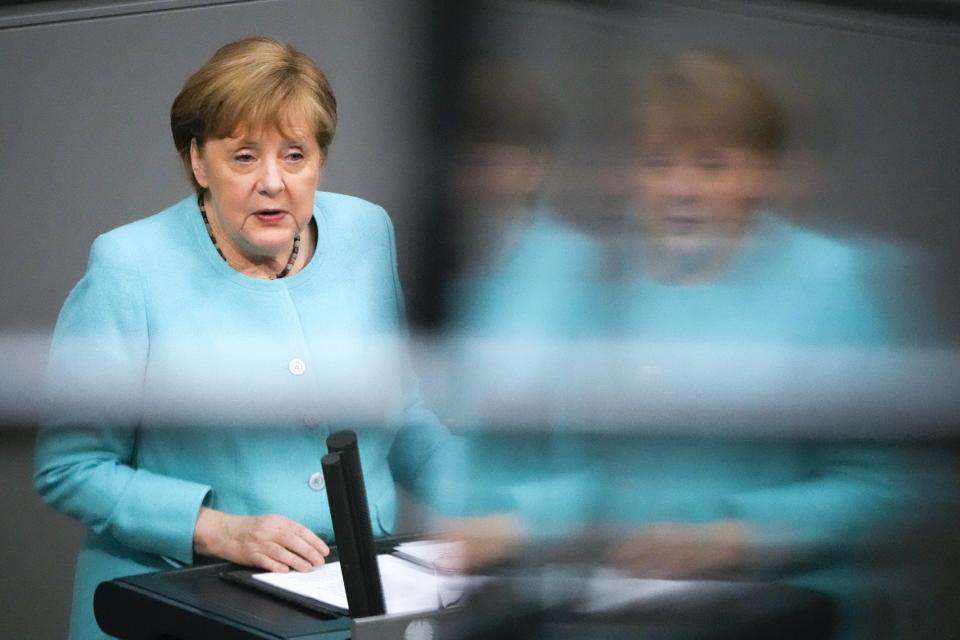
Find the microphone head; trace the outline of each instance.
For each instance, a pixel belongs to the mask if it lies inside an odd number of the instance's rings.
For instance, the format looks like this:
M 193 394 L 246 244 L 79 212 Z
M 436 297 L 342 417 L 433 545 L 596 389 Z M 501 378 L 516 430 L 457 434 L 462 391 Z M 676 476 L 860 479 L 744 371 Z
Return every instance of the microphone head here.
M 356 433 L 351 430 L 342 430 L 333 433 L 328 436 L 326 440 L 326 444 L 329 452 L 342 452 L 355 449 L 357 448 L 357 438 Z
M 321 459 L 321 466 L 324 468 L 329 468 L 338 467 L 341 463 L 341 459 L 339 453 L 334 452 L 324 455 Z

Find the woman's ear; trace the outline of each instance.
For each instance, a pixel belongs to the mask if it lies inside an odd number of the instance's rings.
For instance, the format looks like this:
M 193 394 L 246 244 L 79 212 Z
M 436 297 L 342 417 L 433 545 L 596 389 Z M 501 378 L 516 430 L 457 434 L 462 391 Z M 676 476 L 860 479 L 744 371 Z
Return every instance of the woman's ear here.
M 197 142 L 196 138 L 192 138 L 190 146 L 190 153 L 191 167 L 194 178 L 201 187 L 205 189 L 209 187 L 209 181 L 207 177 L 206 170 L 201 153 L 200 148 Z

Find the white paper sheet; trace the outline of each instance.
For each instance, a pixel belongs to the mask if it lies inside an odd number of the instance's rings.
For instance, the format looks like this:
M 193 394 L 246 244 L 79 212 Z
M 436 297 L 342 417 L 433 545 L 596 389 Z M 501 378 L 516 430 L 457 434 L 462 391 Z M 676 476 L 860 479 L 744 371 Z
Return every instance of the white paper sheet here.
M 595 568 L 584 573 L 571 573 L 569 567 L 559 572 L 545 568 L 526 577 L 514 578 L 524 584 L 524 592 L 540 598 L 545 604 L 567 602 L 572 598 L 579 602 L 575 609 L 584 612 L 598 612 L 612 610 L 666 595 L 693 589 L 698 585 L 699 581 L 646 579 L 634 577 L 616 570 Z M 464 590 L 489 579 L 481 576 L 438 575 L 431 569 L 389 554 L 380 554 L 378 559 L 387 612 L 393 614 L 433 611 L 441 608 L 440 604 L 449 605 L 458 601 Z M 339 562 L 332 562 L 305 573 L 298 572 L 253 574 L 254 578 L 282 589 L 345 609 L 348 605 Z M 417 563 L 427 563 L 458 550 L 456 543 L 440 543 L 426 541 L 397 547 L 416 559 Z
M 694 589 L 699 583 L 695 581 L 639 578 L 613 570 L 597 570 L 590 578 L 582 603 L 577 609 L 586 612 L 596 612 L 609 611 L 666 595 Z
M 462 577 L 438 577 L 430 570 L 388 554 L 380 554 L 378 560 L 387 612 L 393 614 L 435 610 L 439 608 L 439 594 L 442 587 L 446 601 L 452 590 L 462 590 Z M 253 574 L 254 578 L 279 588 L 345 609 L 348 605 L 339 562 L 332 562 L 316 568 L 310 572 L 268 573 Z
M 440 558 L 456 558 L 464 556 L 464 548 L 462 543 L 456 542 L 440 542 L 432 540 L 419 540 L 402 543 L 396 546 L 394 553 L 399 557 L 432 569 L 436 560 Z

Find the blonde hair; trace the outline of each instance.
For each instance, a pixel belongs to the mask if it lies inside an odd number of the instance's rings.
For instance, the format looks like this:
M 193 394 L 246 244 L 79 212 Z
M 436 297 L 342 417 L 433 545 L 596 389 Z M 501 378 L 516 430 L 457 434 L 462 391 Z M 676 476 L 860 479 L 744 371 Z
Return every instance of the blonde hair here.
M 320 149 L 325 154 L 332 141 L 337 123 L 336 100 L 325 75 L 311 58 L 289 45 L 268 37 L 252 37 L 230 43 L 220 48 L 209 61 L 189 77 L 171 106 L 170 121 L 174 143 L 188 176 L 198 193 L 204 191 L 192 174 L 190 159 L 190 146 L 194 139 L 201 148 L 207 139 L 227 137 L 245 127 L 257 129 L 270 125 L 283 132 L 293 121 L 302 119 L 311 124 Z
M 786 127 L 783 111 L 776 98 L 761 80 L 747 71 L 730 55 L 714 51 L 692 50 L 683 52 L 656 65 L 641 88 L 639 115 L 642 137 L 656 131 L 678 141 L 706 140 L 727 146 L 737 146 L 760 152 L 773 157 L 779 155 L 785 145 Z

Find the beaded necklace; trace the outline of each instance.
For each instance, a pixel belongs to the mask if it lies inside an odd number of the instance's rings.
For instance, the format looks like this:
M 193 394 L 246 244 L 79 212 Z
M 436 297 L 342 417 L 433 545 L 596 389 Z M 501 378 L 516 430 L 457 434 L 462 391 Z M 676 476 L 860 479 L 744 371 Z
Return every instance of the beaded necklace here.
M 299 232 L 295 235 L 292 252 L 285 267 L 271 279 L 278 279 L 283 278 L 289 275 L 297 259 L 299 253 L 301 242 L 301 236 Z M 229 263 L 218 244 L 213 232 L 206 213 L 203 196 L 198 194 L 198 203 L 201 215 L 210 239 L 221 258 L 228 264 Z

